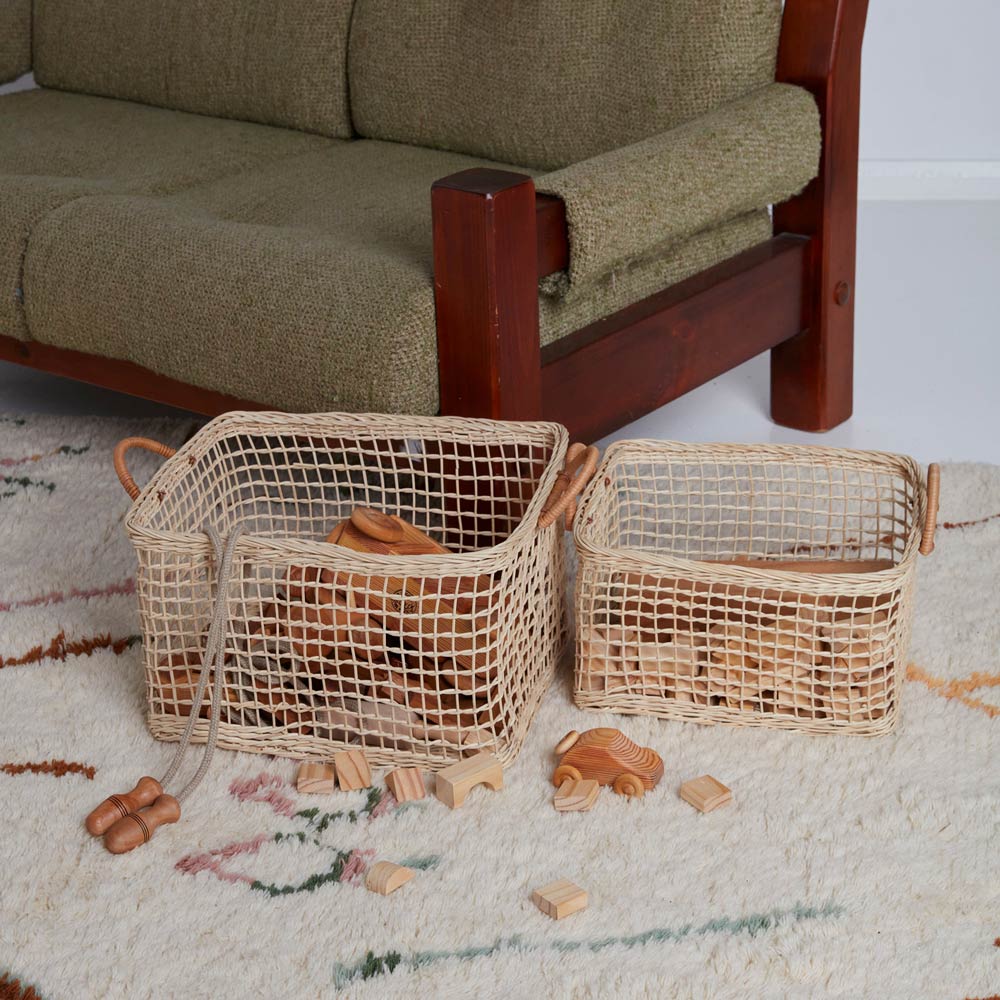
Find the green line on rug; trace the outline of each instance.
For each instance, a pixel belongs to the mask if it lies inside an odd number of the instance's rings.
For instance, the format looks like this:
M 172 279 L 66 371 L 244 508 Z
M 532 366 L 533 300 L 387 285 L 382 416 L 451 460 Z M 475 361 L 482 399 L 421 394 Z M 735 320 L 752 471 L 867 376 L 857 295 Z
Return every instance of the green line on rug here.
M 0 478 L 0 484 L 7 486 L 19 487 L 22 491 L 32 487 L 37 487 L 42 488 L 51 494 L 56 488 L 56 483 L 42 480 L 32 480 L 27 477 L 4 476 Z M 0 499 L 13 497 L 18 494 L 18 489 L 12 489 L 0 493 Z
M 358 822 L 360 818 L 370 816 L 382 801 L 384 794 L 383 790 L 379 788 L 371 788 L 368 793 L 365 805 L 359 810 L 346 810 L 324 813 L 317 807 L 299 811 L 295 813 L 295 818 L 303 818 L 318 833 L 324 832 L 330 824 L 340 819 L 346 819 L 352 823 Z
M 473 959 L 491 956 L 509 950 L 529 951 L 552 950 L 566 953 L 581 950 L 595 952 L 614 946 L 637 947 L 654 943 L 678 942 L 688 937 L 724 933 L 732 936 L 744 933 L 753 936 L 787 923 L 844 916 L 844 908 L 831 902 L 819 907 L 796 905 L 787 909 L 778 909 L 737 918 L 720 917 L 699 925 L 687 924 L 677 928 L 654 928 L 640 933 L 592 940 L 577 940 L 529 941 L 518 935 L 499 939 L 491 944 L 447 951 L 428 951 L 416 952 L 406 958 L 397 950 L 378 955 L 370 951 L 360 962 L 352 966 L 339 963 L 334 964 L 334 983 L 338 988 L 358 978 L 367 979 L 391 972 L 400 965 L 413 969 L 449 959 Z
M 16 426 L 24 426 L 26 423 L 26 419 L 19 417 L 9 417 L 5 416 L 0 418 L 0 423 L 7 423 Z
M 314 891 L 324 885 L 334 882 L 340 882 L 345 866 L 354 852 L 341 850 L 337 852 L 335 857 L 329 868 L 325 871 L 313 874 L 301 883 L 281 886 L 271 883 L 266 883 L 256 880 L 251 883 L 251 888 L 266 893 L 272 897 Z

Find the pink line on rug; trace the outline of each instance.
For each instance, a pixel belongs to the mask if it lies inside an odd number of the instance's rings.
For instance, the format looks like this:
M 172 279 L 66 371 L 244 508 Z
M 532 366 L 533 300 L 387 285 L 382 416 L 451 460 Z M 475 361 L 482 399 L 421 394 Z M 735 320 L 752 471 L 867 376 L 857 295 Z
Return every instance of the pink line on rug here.
M 262 772 L 255 778 L 233 780 L 228 792 L 242 802 L 252 801 L 269 804 L 276 814 L 291 818 L 296 813 L 296 805 L 277 790 L 285 786 L 284 780 L 276 775 Z
M 29 598 L 10 602 L 0 602 L 0 612 L 6 612 L 18 609 L 43 605 L 59 604 L 69 600 L 122 595 L 131 595 L 135 593 L 135 579 L 130 577 L 121 582 L 113 583 L 103 588 L 96 588 L 84 590 L 73 588 L 67 592 L 55 591 Z
M 376 853 L 374 849 L 354 849 L 350 854 L 343 868 L 340 879 L 341 883 L 356 885 L 360 883 L 368 868 L 370 861 L 374 858 Z
M 234 857 L 246 854 L 256 854 L 263 844 L 272 840 L 272 835 L 260 834 L 249 841 L 233 843 L 222 848 L 199 854 L 194 854 L 183 857 L 175 864 L 175 868 L 182 872 L 193 875 L 203 871 L 209 871 L 222 881 L 253 883 L 254 879 L 247 875 L 228 871 L 223 867 L 224 863 Z

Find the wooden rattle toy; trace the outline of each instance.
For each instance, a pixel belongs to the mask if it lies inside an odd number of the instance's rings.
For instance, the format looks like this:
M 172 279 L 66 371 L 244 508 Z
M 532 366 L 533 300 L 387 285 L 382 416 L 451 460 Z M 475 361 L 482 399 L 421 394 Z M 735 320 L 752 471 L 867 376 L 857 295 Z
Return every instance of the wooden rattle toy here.
M 85 827 L 92 836 L 100 836 L 119 820 L 152 803 L 164 792 L 159 781 L 149 776 L 143 776 L 130 792 L 120 795 L 111 795 L 102 802 L 86 817 Z
M 565 781 L 578 782 L 585 778 L 595 780 L 600 785 L 611 785 L 616 793 L 628 797 L 642 797 L 646 791 L 653 789 L 662 777 L 664 769 L 663 762 L 659 755 L 649 748 L 640 747 L 618 730 L 610 728 L 594 728 L 581 734 L 574 730 L 567 734 L 554 749 L 562 758 L 553 775 L 553 783 L 560 788 Z
M 180 804 L 176 798 L 167 794 L 160 794 L 151 805 L 130 813 L 115 822 L 107 831 L 104 837 L 104 845 L 111 854 L 124 854 L 149 841 L 156 829 L 161 826 L 178 822 L 181 814 Z

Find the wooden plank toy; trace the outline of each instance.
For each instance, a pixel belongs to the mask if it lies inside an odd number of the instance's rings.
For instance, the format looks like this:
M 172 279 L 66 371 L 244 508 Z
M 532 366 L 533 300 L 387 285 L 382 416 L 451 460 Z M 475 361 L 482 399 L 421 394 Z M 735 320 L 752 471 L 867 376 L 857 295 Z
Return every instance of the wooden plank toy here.
M 417 768 L 399 768 L 390 772 L 386 777 L 386 784 L 398 803 L 423 799 L 426 793 L 423 772 Z
M 387 861 L 381 861 L 373 865 L 366 875 L 365 884 L 369 890 L 382 895 L 389 895 L 413 878 L 416 872 L 412 869 Z
M 336 753 L 334 757 L 334 765 L 340 789 L 344 791 L 351 791 L 369 787 L 372 783 L 370 766 L 362 750 L 349 750 Z
M 306 761 L 302 763 L 299 768 L 296 779 L 296 787 L 298 792 L 306 794 L 331 794 L 335 788 L 335 771 L 333 766 L 327 763 Z
M 576 731 L 569 732 L 554 749 L 562 758 L 553 775 L 553 782 L 558 788 L 568 779 L 575 781 L 585 778 L 596 780 L 599 785 L 611 785 L 617 794 L 629 797 L 642 797 L 645 792 L 654 788 L 663 775 L 663 762 L 659 755 L 649 748 L 640 747 L 618 730 L 610 728 L 594 728 L 581 734 Z
M 596 780 L 590 779 L 582 779 L 578 780 L 566 779 L 557 791 L 553 800 L 553 804 L 556 810 L 561 812 L 584 811 L 590 810 L 594 804 L 598 795 L 600 786 Z
M 588 893 L 569 880 L 562 879 L 535 890 L 532 894 L 532 901 L 541 911 L 554 920 L 559 920 L 571 914 L 585 909 L 588 904 Z
M 733 800 L 731 790 L 709 775 L 704 775 L 681 784 L 679 793 L 681 798 L 705 814 Z
M 468 758 L 438 772 L 436 776 L 435 794 L 438 799 L 453 809 L 462 805 L 469 791 L 478 784 L 485 784 L 494 790 L 500 790 L 503 786 L 503 776 L 502 765 L 491 753 L 484 751 L 474 756 Z

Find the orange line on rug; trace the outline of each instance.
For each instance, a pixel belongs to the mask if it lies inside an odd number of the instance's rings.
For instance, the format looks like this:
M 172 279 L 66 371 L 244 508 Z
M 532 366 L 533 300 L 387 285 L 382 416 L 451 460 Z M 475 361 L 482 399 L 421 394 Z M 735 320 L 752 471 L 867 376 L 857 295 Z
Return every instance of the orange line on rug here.
M 83 590 L 73 587 L 68 592 L 58 591 L 52 591 L 29 598 L 7 602 L 0 602 L 0 612 L 7 612 L 24 608 L 45 605 L 59 604 L 69 600 L 78 599 L 86 599 L 110 596 L 128 596 L 135 593 L 135 580 L 131 576 L 121 581 L 113 583 L 101 588 L 92 588 Z
M 939 526 L 944 529 L 961 529 L 981 525 L 993 520 L 1000 518 L 1000 513 L 996 513 L 979 519 L 957 522 L 944 522 Z
M 92 781 L 97 770 L 94 766 L 57 759 L 42 762 L 8 763 L 0 764 L 0 772 L 15 776 L 26 773 L 41 774 L 51 774 L 56 777 L 61 777 L 67 774 L 80 774 Z
M 90 655 L 97 650 L 109 649 L 118 656 L 141 640 L 141 636 L 136 635 L 114 638 L 109 634 L 68 641 L 63 630 L 45 646 L 39 645 L 32 648 L 22 655 L 4 658 L 0 656 L 0 668 L 38 663 L 46 659 L 65 660 L 68 656 Z
M 966 678 L 948 680 L 931 675 L 915 664 L 910 664 L 906 675 L 907 679 L 925 684 L 932 693 L 951 700 L 956 700 L 970 708 L 981 711 L 991 718 L 1000 717 L 1000 707 L 969 696 L 969 692 L 986 687 L 1000 686 L 1000 674 L 989 674 L 974 672 Z

